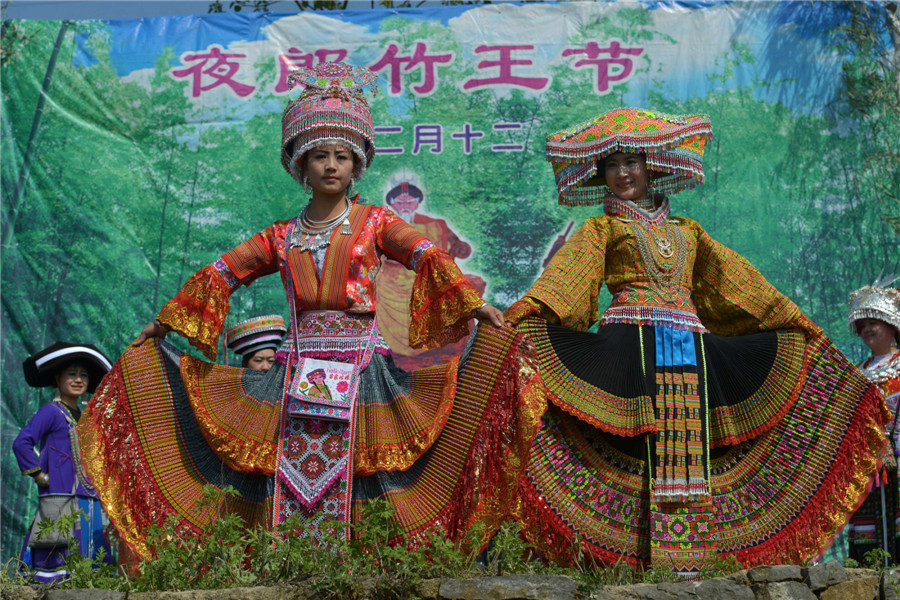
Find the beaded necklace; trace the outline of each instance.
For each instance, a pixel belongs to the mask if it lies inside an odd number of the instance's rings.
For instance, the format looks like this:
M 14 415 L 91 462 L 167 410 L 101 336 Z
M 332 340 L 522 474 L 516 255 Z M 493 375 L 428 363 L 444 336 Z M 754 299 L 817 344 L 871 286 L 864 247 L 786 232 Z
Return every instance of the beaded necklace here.
M 650 278 L 661 287 L 671 288 L 677 286 L 681 280 L 686 265 L 687 247 L 684 235 L 680 228 L 667 220 L 662 225 L 663 233 L 662 237 L 658 237 L 648 225 L 640 221 L 635 221 L 632 228 L 638 248 Z M 657 259 L 657 254 L 663 259 L 668 259 L 674 257 L 674 265 L 667 270 L 665 263 Z
M 311 202 L 303 209 L 296 220 L 296 224 L 291 237 L 291 247 L 298 246 L 301 252 L 318 250 L 329 246 L 331 234 L 341 223 L 341 235 L 352 235 L 351 225 L 349 219 L 352 203 L 346 199 L 346 208 L 342 213 L 330 219 L 323 221 L 317 221 L 310 218 L 308 214 Z
M 900 377 L 900 353 L 897 353 L 886 362 L 874 367 L 866 367 L 873 359 L 868 359 L 861 369 L 868 379 L 874 383 L 879 384 Z
M 80 443 L 76 427 L 77 421 L 72 411 L 77 411 L 80 417 L 80 412 L 77 407 L 73 409 L 66 405 L 58 396 L 54 398 L 53 402 L 57 404 L 68 425 L 68 434 L 75 473 L 77 481 L 88 493 L 94 493 L 94 487 L 85 473 L 81 459 Z
M 659 208 L 659 212 L 654 215 L 637 203 L 613 197 L 606 204 L 607 212 L 630 224 L 640 254 L 649 276 L 659 288 L 670 289 L 676 287 L 682 279 L 686 264 L 687 246 L 683 231 L 677 226 L 677 221 L 668 219 L 668 206 L 665 200 Z M 667 268 L 664 261 L 674 258 L 672 268 Z M 651 224 L 657 225 L 663 235 L 657 234 Z M 623 218 L 623 214 L 632 218 Z

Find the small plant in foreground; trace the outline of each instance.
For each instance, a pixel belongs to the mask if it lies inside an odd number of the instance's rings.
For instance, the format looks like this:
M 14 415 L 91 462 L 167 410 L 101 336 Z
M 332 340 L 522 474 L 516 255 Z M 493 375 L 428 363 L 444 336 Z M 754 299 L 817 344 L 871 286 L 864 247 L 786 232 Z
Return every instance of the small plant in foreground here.
M 263 528 L 246 528 L 243 521 L 238 515 L 220 512 L 218 508 L 223 495 L 235 495 L 236 491 L 230 487 L 219 489 L 212 486 L 205 486 L 199 509 L 216 511 L 216 516 L 200 534 L 179 527 L 178 518 L 173 516 L 162 526 L 151 526 L 147 543 L 153 550 L 153 556 L 140 565 L 141 575 L 132 586 L 135 591 L 157 591 L 187 589 L 217 589 L 229 587 L 256 585 L 271 582 L 279 564 L 275 562 L 276 534 Z
M 73 535 L 73 531 L 85 513 L 79 509 L 59 517 L 54 521 L 48 519 L 38 524 L 37 539 L 55 532 L 61 534 L 67 540 L 59 546 L 69 549 L 64 558 L 65 566 L 68 576 L 43 585 L 47 589 L 120 589 L 124 592 L 123 581 L 116 577 L 116 567 L 105 563 L 106 554 L 104 549 L 99 550 L 96 557 L 92 559 L 81 554 L 79 541 Z M 7 562 L 0 577 L 0 587 L 32 584 L 33 580 L 28 574 L 28 566 L 19 559 L 13 559 Z
M 618 562 L 609 566 L 599 566 L 592 569 L 580 571 L 577 578 L 581 590 L 589 590 L 604 586 L 612 586 L 629 585 L 640 582 L 641 571 L 636 570 L 623 559 Z
M 132 591 L 155 591 L 189 589 L 211 589 L 252 585 L 268 585 L 285 581 L 308 581 L 313 591 L 323 598 L 351 598 L 365 594 L 375 597 L 407 597 L 423 579 L 438 577 L 454 577 L 471 570 L 472 561 L 458 544 L 447 539 L 444 532 L 437 530 L 423 534 L 413 541 L 409 540 L 398 526 L 389 503 L 382 499 L 364 505 L 358 524 L 350 525 L 335 521 L 321 522 L 315 534 L 297 515 L 279 524 L 277 533 L 261 528 L 246 529 L 235 515 L 220 515 L 198 536 L 194 532 L 179 530 L 177 518 L 151 530 L 149 544 L 154 550 L 153 557 L 141 564 L 141 575 L 131 585 Z M 234 491 L 208 489 L 204 492 L 209 506 L 217 506 L 220 495 Z M 349 541 L 344 534 L 349 529 L 353 532 Z
M 684 578 L 669 567 L 658 565 L 654 565 L 654 566 L 646 570 L 641 573 L 641 582 L 655 584 L 665 582 L 679 582 L 684 581 Z
M 104 563 L 106 555 L 105 550 L 101 548 L 94 559 L 84 556 L 78 551 L 70 552 L 65 558 L 66 569 L 69 573 L 68 577 L 57 582 L 58 587 L 64 589 L 108 589 L 124 591 L 123 587 L 127 584 L 125 580 L 116 577 L 116 566 Z
M 719 555 L 717 554 L 708 560 L 700 567 L 699 579 L 707 579 L 726 576 L 741 570 L 745 567 L 732 555 Z
M 873 569 L 878 571 L 882 571 L 886 569 L 888 565 L 892 564 L 890 553 L 886 552 L 881 548 L 876 548 L 867 552 L 863 556 L 863 565 L 867 568 Z
M 539 560 L 535 560 L 538 555 L 536 549 L 523 539 L 518 524 L 511 522 L 505 522 L 500 527 L 488 546 L 487 557 L 486 574 L 491 575 L 518 574 L 526 574 L 538 572 L 545 572 L 547 567 Z
M 520 574 L 566 575 L 578 581 L 580 593 L 587 596 L 599 586 L 682 580 L 668 567 L 658 566 L 648 570 L 631 567 L 625 559 L 611 566 L 602 566 L 582 539 L 573 539 L 567 567 L 544 559 L 536 548 L 526 542 L 517 523 L 502 523 L 479 562 L 477 557 L 490 531 L 475 526 L 466 539 L 453 542 L 439 527 L 410 538 L 399 525 L 388 500 L 368 501 L 361 509 L 357 524 L 332 521 L 319 522 L 315 530 L 298 515 L 279 524 L 276 532 L 262 527 L 247 528 L 238 516 L 219 510 L 224 495 L 235 495 L 234 489 L 206 486 L 201 509 L 216 515 L 200 533 L 182 527 L 177 517 L 151 528 L 147 539 L 153 555 L 140 564 L 140 574 L 130 580 L 126 575 L 115 576 L 112 568 L 74 553 L 66 560 L 71 578 L 52 587 L 79 588 L 107 588 L 125 592 L 217 589 L 242 586 L 260 586 L 303 581 L 322 600 L 368 598 L 376 600 L 414 598 L 420 583 L 427 579 Z M 702 568 L 701 577 L 716 577 L 742 568 L 732 557 L 718 557 Z M 7 565 L 7 572 L 0 577 L 0 590 L 27 582 Z
M 5 598 L 8 590 L 15 586 L 27 585 L 29 581 L 23 573 L 26 566 L 19 558 L 11 558 L 0 567 L 0 597 Z

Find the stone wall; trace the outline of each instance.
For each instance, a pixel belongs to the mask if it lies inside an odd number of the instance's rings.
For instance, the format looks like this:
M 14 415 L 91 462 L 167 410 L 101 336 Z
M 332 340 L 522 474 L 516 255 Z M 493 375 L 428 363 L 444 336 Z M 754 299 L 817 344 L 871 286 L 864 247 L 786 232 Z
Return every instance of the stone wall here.
M 425 600 L 900 600 L 900 568 L 880 573 L 870 569 L 844 569 L 837 561 L 810 567 L 788 566 L 760 566 L 724 577 L 695 582 L 603 586 L 595 589 L 578 590 L 576 582 L 570 578 L 532 575 L 485 577 L 462 580 L 431 580 L 423 582 L 414 598 Z M 44 590 L 26 587 L 11 587 L 0 590 L 3 600 L 319 600 L 317 595 L 302 584 L 267 587 L 206 591 L 121 593 L 105 590 Z M 358 598 L 371 597 L 364 582 L 360 587 Z

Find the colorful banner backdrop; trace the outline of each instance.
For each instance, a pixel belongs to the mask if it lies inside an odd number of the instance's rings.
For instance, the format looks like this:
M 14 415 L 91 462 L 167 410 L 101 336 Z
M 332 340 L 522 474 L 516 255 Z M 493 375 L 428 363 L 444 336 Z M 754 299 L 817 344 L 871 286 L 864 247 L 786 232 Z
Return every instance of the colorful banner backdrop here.
M 2 72 L 2 376 L 2 559 L 15 555 L 35 504 L 34 483 L 19 472 L 10 449 L 16 433 L 52 393 L 26 387 L 19 367 L 25 356 L 57 340 L 93 342 L 114 359 L 193 272 L 274 220 L 295 217 L 307 199 L 279 162 L 280 112 L 292 93 L 285 76 L 293 68 L 339 59 L 379 72 L 379 90 L 372 103 L 379 150 L 358 190 L 379 205 L 395 187 L 419 190 L 391 198 L 396 210 L 452 253 L 488 300 L 504 309 L 526 291 L 558 244 L 598 208 L 559 208 L 551 170 L 542 153 L 546 135 L 617 106 L 643 106 L 673 113 L 708 113 L 716 133 L 705 158 L 707 184 L 673 198 L 673 213 L 699 220 L 711 235 L 748 257 L 778 287 L 789 295 L 856 359 L 865 351 L 846 331 L 846 298 L 851 290 L 873 280 L 883 268 L 900 272 L 896 236 L 879 220 L 885 209 L 874 189 L 859 184 L 878 148 L 840 102 L 842 64 L 851 58 L 833 48 L 830 33 L 846 20 L 847 7 L 836 3 L 783 2 L 668 2 L 513 4 L 290 14 L 225 14 L 112 21 L 4 22 L 4 49 L 11 48 Z M 381 281 L 380 318 L 385 335 L 410 366 L 443 359 L 445 355 L 416 356 L 405 344 L 409 275 L 389 264 Z M 236 292 L 231 322 L 261 314 L 287 314 L 284 293 L 276 276 Z

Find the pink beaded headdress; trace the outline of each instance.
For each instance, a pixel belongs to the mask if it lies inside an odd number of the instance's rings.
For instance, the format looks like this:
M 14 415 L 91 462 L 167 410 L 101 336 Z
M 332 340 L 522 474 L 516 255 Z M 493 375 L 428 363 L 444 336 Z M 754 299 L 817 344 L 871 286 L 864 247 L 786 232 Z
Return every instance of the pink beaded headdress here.
M 617 152 L 641 153 L 645 155 L 648 169 L 656 174 L 653 180 L 656 191 L 667 195 L 691 188 L 703 182 L 702 160 L 705 146 L 712 136 L 710 118 L 705 115 L 675 116 L 643 109 L 619 108 L 603 114 L 589 121 L 548 136 L 546 144 L 546 156 L 552 165 L 557 183 L 560 204 L 570 206 L 599 204 L 610 193 L 602 173 L 598 173 L 598 167 L 603 158 Z
M 897 331 L 897 335 L 900 336 L 900 290 L 889 286 L 893 284 L 897 278 L 891 277 L 879 277 L 872 285 L 868 285 L 856 290 L 850 295 L 849 306 L 848 324 L 852 332 L 857 333 L 856 320 L 868 318 L 877 319 L 889 324 Z
M 311 68 L 300 68 L 292 72 L 288 77 L 289 82 L 306 86 L 300 97 L 289 102 L 284 111 L 281 161 L 285 169 L 297 179 L 296 167 L 292 170 L 293 157 L 298 158 L 312 148 L 323 143 L 333 142 L 347 145 L 360 160 L 353 177 L 357 182 L 374 157 L 374 129 L 370 110 L 362 89 L 370 84 L 374 93 L 377 88 L 375 82 L 377 75 L 367 69 L 342 63 L 324 63 Z

